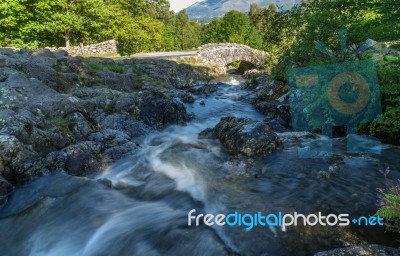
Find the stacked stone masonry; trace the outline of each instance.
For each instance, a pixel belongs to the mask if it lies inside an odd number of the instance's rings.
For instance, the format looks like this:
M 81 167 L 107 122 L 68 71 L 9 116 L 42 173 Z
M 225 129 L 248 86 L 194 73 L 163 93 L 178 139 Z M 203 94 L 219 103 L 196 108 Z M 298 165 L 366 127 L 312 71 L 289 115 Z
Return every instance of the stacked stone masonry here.
M 78 46 L 74 46 L 67 48 L 68 47 L 52 48 L 47 48 L 53 51 L 60 50 L 68 51 L 67 52 L 71 55 L 81 55 L 86 54 L 90 55 L 103 54 L 116 54 L 117 52 L 117 48 L 116 41 L 114 40 L 111 40 L 107 41 L 95 44 L 83 46 L 84 47 Z
M 221 43 L 219 44 L 207 44 L 202 46 L 198 48 L 197 57 L 200 60 L 204 63 L 209 64 L 214 64 L 218 65 L 225 66 L 235 61 L 240 61 L 238 60 L 246 61 L 252 63 L 257 66 L 261 66 L 264 62 L 267 53 L 266 52 L 251 48 L 251 47 L 244 45 L 232 43 Z

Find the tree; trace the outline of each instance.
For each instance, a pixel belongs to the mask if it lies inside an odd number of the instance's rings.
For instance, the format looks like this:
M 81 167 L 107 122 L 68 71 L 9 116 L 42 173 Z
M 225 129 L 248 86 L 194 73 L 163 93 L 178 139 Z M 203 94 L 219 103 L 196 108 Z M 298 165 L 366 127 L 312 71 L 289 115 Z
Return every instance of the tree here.
M 143 17 L 130 18 L 126 18 L 124 23 L 120 24 L 120 29 L 116 33 L 116 37 L 118 44 L 119 52 L 123 55 L 128 55 L 139 52 L 157 51 L 162 49 L 163 41 L 162 35 L 160 31 L 164 30 L 164 24 L 161 22 L 147 17 Z
M 228 42 L 244 44 L 248 45 L 254 48 L 262 48 L 262 36 L 256 29 L 253 25 L 248 15 L 237 11 L 230 11 L 221 18 L 214 19 L 211 23 L 206 26 L 204 30 L 204 35 L 203 39 L 204 43 Z
M 175 15 L 169 9 L 169 0 L 31 0 L 5 0 L 0 2 L 0 46 L 32 47 L 55 46 L 66 46 L 95 43 L 113 38 L 117 39 L 117 44 L 122 47 L 121 52 L 128 54 L 140 51 L 170 50 L 191 48 L 200 45 L 200 25 L 190 21 L 185 12 Z
M 30 41 L 34 41 L 34 36 L 31 34 L 34 34 L 34 28 L 29 25 L 32 18 L 32 14 L 29 7 L 33 1 L 27 0 L 5 0 L 0 2 L 0 45 L 3 46 L 11 46 L 11 45 L 19 47 L 25 45 L 26 42 Z M 31 43 L 32 46 L 35 43 Z
M 178 49 L 184 50 L 185 49 L 190 49 L 196 47 L 200 45 L 200 36 L 201 26 L 197 23 L 190 21 L 190 20 L 185 10 L 181 10 L 183 11 L 178 12 L 175 16 L 174 32 L 178 39 L 177 41 L 179 42 Z

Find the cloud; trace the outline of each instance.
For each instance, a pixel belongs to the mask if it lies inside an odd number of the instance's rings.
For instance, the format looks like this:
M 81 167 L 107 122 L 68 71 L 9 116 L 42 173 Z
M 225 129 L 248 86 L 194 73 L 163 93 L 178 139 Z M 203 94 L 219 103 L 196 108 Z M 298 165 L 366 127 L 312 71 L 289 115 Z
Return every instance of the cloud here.
M 201 0 L 169 0 L 171 8 L 174 12 L 178 12 L 183 9 L 188 7 L 194 3 L 197 2 L 201 2 Z

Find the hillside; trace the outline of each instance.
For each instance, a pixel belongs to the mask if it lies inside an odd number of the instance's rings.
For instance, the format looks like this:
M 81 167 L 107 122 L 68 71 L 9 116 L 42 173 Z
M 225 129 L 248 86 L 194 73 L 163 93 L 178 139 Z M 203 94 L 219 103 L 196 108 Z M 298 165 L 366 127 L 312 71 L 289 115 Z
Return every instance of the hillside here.
M 223 16 L 227 12 L 231 10 L 236 10 L 240 11 L 247 12 L 251 3 L 255 3 L 261 7 L 264 7 L 274 2 L 279 8 L 288 9 L 294 6 L 300 0 L 206 0 L 204 1 L 199 1 L 187 8 L 186 10 L 189 16 L 193 19 L 205 19 L 214 17 Z

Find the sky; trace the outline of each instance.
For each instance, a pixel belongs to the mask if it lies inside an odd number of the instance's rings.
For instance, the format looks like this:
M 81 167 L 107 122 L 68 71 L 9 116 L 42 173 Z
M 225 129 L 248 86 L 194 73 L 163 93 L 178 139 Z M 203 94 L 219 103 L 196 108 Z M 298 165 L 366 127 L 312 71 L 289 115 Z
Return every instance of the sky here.
M 196 2 L 201 0 L 169 0 L 171 8 L 174 12 L 178 12 L 183 9 L 190 6 L 191 5 Z

